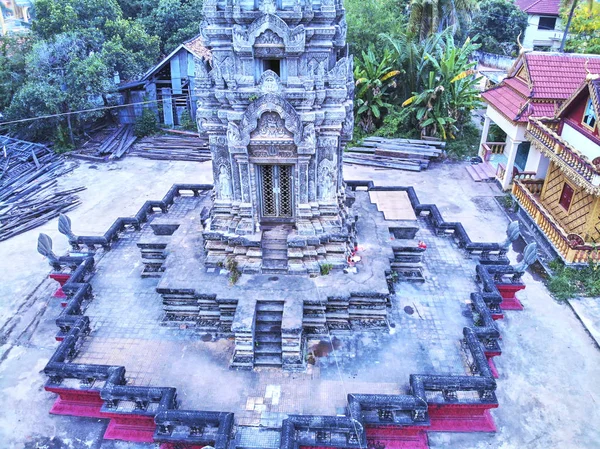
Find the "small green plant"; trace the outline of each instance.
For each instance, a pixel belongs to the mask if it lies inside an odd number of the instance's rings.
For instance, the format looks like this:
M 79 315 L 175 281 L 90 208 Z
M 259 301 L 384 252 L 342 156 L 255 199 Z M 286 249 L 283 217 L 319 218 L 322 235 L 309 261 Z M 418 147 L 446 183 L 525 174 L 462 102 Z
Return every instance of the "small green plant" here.
M 249 101 L 252 102 L 258 99 L 260 97 L 256 94 L 251 94 L 248 98 Z
M 499 200 L 504 209 L 510 212 L 514 212 L 516 208 L 517 204 L 513 196 L 509 193 L 501 197 L 499 197 Z
M 196 124 L 193 120 L 190 113 L 186 108 L 181 114 L 180 121 L 180 125 L 184 130 L 193 131 L 197 131 L 197 128 Z
M 63 126 L 59 126 L 56 130 L 54 141 L 55 145 L 54 146 L 54 150 L 57 154 L 61 154 L 70 151 L 74 148 L 72 143 L 70 139 L 69 133 L 67 128 Z
M 232 285 L 235 285 L 239 279 L 242 273 L 241 272 L 238 267 L 238 263 L 233 257 L 229 257 L 231 258 L 228 258 L 225 264 L 225 268 L 229 271 L 229 280 Z
M 139 138 L 156 134 L 159 130 L 157 117 L 155 111 L 149 108 L 144 108 L 141 116 L 136 122 L 134 126 L 134 131 L 135 135 Z
M 320 271 L 321 275 L 325 275 L 324 276 L 329 274 L 333 268 L 333 265 L 329 263 L 324 263 L 320 265 Z

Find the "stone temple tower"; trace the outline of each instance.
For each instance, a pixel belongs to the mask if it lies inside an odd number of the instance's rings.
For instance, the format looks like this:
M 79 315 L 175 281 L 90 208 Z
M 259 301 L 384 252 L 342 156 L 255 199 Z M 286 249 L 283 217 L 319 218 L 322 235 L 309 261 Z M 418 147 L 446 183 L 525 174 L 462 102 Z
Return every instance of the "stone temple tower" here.
M 344 266 L 355 227 L 345 208 L 352 201 L 346 196 L 342 173 L 342 158 L 345 145 L 353 136 L 353 66 L 345 41 L 347 28 L 342 0 L 204 0 L 205 21 L 201 27 L 204 44 L 211 52 L 211 61 L 196 61 L 197 120 L 200 132 L 208 135 L 213 162 L 215 202 L 203 230 L 208 265 L 217 265 L 232 257 L 245 272 L 269 272 L 308 273 L 319 271 L 319 265 Z

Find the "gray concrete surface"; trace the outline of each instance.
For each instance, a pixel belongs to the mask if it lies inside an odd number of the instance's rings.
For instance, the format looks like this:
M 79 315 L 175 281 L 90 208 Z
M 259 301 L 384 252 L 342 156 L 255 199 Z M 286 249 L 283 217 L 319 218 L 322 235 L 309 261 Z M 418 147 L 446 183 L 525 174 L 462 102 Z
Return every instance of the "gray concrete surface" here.
M 508 312 L 501 323 L 503 355 L 495 360 L 500 375 L 497 392 L 500 408 L 492 412 L 498 427 L 497 434 L 429 434 L 431 448 L 597 448 L 600 444 L 598 394 L 600 383 L 600 353 L 568 306 L 553 301 L 542 283 L 527 274 L 524 278 L 528 288 L 519 294 L 526 310 L 519 312 Z M 55 331 L 53 320 L 59 313 L 58 303 L 47 299 L 54 286 L 51 281 L 43 281 L 50 269 L 35 250 L 37 235 L 41 230 L 56 238 L 56 221 L 0 244 L 0 267 L 3 277 L 0 287 L 1 346 L 0 355 L 0 447 L 15 448 L 128 448 L 149 446 L 100 440 L 106 424 L 95 420 L 50 416 L 48 412 L 55 397 L 43 390 L 44 375 L 40 372 L 57 345 L 50 337 Z M 66 185 L 87 184 L 88 190 L 82 193 L 83 205 L 72 213 L 75 232 L 85 234 L 103 233 L 116 217 L 132 215 L 146 199 L 160 199 L 174 182 L 210 182 L 210 164 L 156 162 L 129 158 L 112 166 L 100 166 L 96 169 L 84 164 L 63 181 Z M 507 221 L 493 197 L 500 194 L 494 185 L 472 182 L 462 165 L 434 164 L 427 172 L 413 173 L 346 166 L 345 179 L 373 179 L 378 185 L 414 185 L 421 202 L 436 202 L 446 220 L 461 220 L 473 240 L 499 241 L 503 238 Z M 57 238 L 57 252 L 67 249 L 63 238 Z M 437 273 L 445 283 L 452 273 Z M 306 380 L 308 391 L 312 392 L 310 380 Z

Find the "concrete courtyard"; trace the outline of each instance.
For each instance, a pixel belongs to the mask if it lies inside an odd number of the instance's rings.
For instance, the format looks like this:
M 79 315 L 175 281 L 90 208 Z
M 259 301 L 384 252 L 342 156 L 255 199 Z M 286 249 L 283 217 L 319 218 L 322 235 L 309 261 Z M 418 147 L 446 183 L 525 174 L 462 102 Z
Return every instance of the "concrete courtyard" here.
M 395 326 L 389 335 L 367 333 L 339 339 L 336 357 L 329 351 L 307 373 L 295 374 L 270 371 L 238 372 L 227 370 L 231 341 L 204 342 L 193 331 L 160 327 L 161 299 L 153 290 L 157 280 L 139 278 L 140 261 L 132 260 L 118 271 L 119 296 L 99 293 L 88 310 L 96 337 L 87 340 L 79 357 L 82 362 L 124 364 L 133 384 L 177 386 L 183 406 L 235 412 L 237 424 L 275 426 L 286 412 L 335 414 L 349 392 L 376 392 L 394 394 L 405 390 L 410 372 L 464 373 L 460 342 L 468 293 L 475 290 L 473 261 L 464 258 L 449 239 L 435 237 L 423 224 L 417 238 L 427 241 L 426 284 L 399 283 L 391 319 Z M 499 373 L 497 396 L 501 407 L 492 412 L 499 431 L 495 434 L 429 434 L 431 448 L 595 448 L 600 440 L 598 394 L 600 383 L 600 352 L 568 306 L 553 300 L 542 283 L 527 272 L 524 278 L 528 288 L 519 294 L 526 310 L 506 313 L 501 325 L 503 355 L 495 360 Z M 48 297 L 55 288 L 54 281 L 45 280 L 50 267 L 35 249 L 39 231 L 52 236 L 57 254 L 67 251 L 66 239 L 58 233 L 56 219 L 45 226 L 0 243 L 0 267 L 4 276 L 0 288 L 0 404 L 0 447 L 105 448 L 151 446 L 101 440 L 106 424 L 102 421 L 48 415 L 55 396 L 42 390 L 46 378 L 41 371 L 56 348 L 54 320 L 60 311 L 59 301 Z M 117 217 L 132 215 L 146 199 L 160 199 L 173 183 L 210 183 L 212 175 L 210 163 L 167 162 L 130 158 L 108 165 L 83 164 L 62 182 L 65 186 L 85 184 L 88 189 L 80 194 L 83 204 L 70 214 L 76 234 L 102 234 Z M 428 171 L 416 173 L 345 166 L 345 180 L 371 179 L 378 185 L 413 185 L 422 203 L 436 203 L 446 220 L 462 222 L 473 241 L 502 241 L 508 220 L 493 197 L 501 194 L 493 184 L 473 183 L 461 164 L 433 164 Z M 95 282 L 106 282 L 102 270 L 117 263 L 120 244 L 101 261 Z M 115 315 L 124 319 L 106 322 Z M 415 313 L 404 312 L 406 305 Z

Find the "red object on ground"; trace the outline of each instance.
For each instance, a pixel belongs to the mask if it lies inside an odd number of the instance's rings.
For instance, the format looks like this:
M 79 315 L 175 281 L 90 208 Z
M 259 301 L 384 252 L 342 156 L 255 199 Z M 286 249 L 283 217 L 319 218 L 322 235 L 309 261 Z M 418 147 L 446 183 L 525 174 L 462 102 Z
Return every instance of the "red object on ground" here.
M 428 409 L 431 425 L 427 430 L 432 431 L 457 432 L 496 432 L 496 427 L 491 415 L 489 409 L 498 407 L 498 404 L 486 404 L 478 403 L 476 404 L 428 404 Z
M 499 376 L 497 369 L 493 360 L 493 357 L 501 356 L 501 352 L 493 351 L 485 351 L 485 355 L 489 366 L 491 371 L 494 378 L 498 378 Z
M 496 284 L 496 286 L 503 299 L 502 303 L 500 305 L 503 310 L 523 310 L 524 308 L 521 302 L 515 296 L 516 292 L 525 289 L 526 286 L 523 284 Z
M 159 447 L 161 449 L 178 449 L 182 448 L 189 449 L 201 449 L 208 445 L 204 444 L 200 445 L 189 445 L 186 443 L 161 443 Z M 311 448 L 309 449 L 313 449 L 315 448 Z
M 60 298 L 65 298 L 67 297 L 62 288 L 66 282 L 67 282 L 70 277 L 70 274 L 56 273 L 54 273 L 49 275 L 50 278 L 56 280 L 60 285 L 59 287 L 54 294 L 53 297 Z M 64 302 L 63 307 L 67 304 L 65 303 Z
M 104 439 L 119 440 L 134 442 L 141 442 L 152 443 L 154 432 L 156 427 L 153 416 L 146 416 L 130 414 L 102 413 L 102 418 L 111 418 L 104 435 Z
M 368 447 L 379 447 L 382 445 L 387 449 L 429 449 L 427 433 L 426 434 L 427 427 L 413 426 L 400 427 L 382 426 L 376 427 L 366 427 L 366 435 L 368 443 Z
M 426 243 L 422 241 L 419 241 L 418 243 L 418 247 L 421 248 L 426 249 L 427 247 Z
M 44 390 L 55 393 L 59 395 L 50 411 L 51 414 L 76 416 L 81 417 L 104 418 L 105 416 L 99 413 L 103 403 L 98 390 L 85 390 L 57 387 L 50 387 L 46 386 Z

